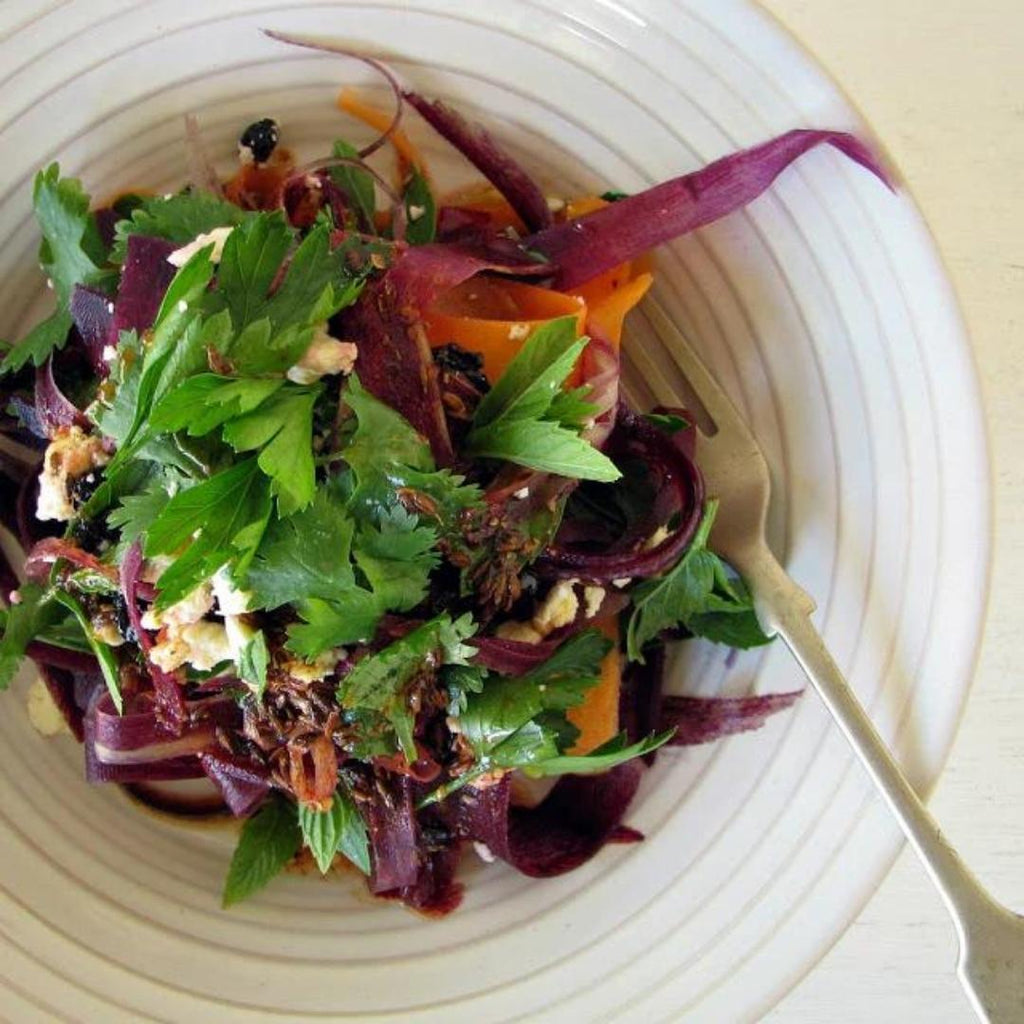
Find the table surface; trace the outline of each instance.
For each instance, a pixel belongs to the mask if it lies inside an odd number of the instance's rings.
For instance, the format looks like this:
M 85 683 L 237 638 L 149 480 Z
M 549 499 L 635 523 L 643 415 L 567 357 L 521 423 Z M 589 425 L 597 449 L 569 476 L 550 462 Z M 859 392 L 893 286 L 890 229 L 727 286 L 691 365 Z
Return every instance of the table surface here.
M 1019 621 L 1024 587 L 1024 351 L 1017 339 L 1024 289 L 1024 208 L 1019 180 L 1024 161 L 1024 9 L 1019 0 L 789 0 L 762 0 L 762 5 L 799 38 L 841 85 L 893 157 L 934 234 L 964 310 L 984 392 L 993 464 L 995 545 L 988 616 L 972 691 L 949 761 L 929 805 L 971 867 L 995 896 L 1016 909 L 1024 909 L 1024 688 L 1019 661 L 1024 649 Z M 943 907 L 912 853 L 905 848 L 888 877 L 844 937 L 766 1019 L 771 1024 L 847 1024 L 927 1021 L 931 1024 L 958 1024 L 975 1019 L 954 975 L 956 939 Z

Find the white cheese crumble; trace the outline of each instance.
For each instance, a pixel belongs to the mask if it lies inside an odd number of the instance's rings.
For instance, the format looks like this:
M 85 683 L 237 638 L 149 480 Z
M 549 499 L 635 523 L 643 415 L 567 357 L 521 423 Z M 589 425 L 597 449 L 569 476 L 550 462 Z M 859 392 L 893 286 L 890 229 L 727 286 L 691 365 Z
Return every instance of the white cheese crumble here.
M 188 308 L 188 303 L 183 299 L 178 301 L 176 308 L 179 313 L 185 313 Z
M 616 578 L 612 582 L 616 588 L 622 589 L 628 586 L 632 581 L 632 577 Z
M 231 578 L 226 566 L 218 570 L 210 580 L 213 596 L 215 598 L 218 612 L 224 616 L 235 616 L 243 614 L 248 610 L 252 596 L 250 592 L 237 588 Z
M 493 863 L 496 859 L 495 855 L 486 844 L 478 841 L 473 841 L 473 848 L 481 860 L 486 863 Z
M 520 500 L 526 499 L 529 495 L 530 491 L 528 486 L 524 486 L 518 490 L 513 493 L 513 497 Z
M 110 314 L 113 314 L 115 310 L 115 306 L 112 301 L 108 301 L 106 305 L 107 312 Z
M 410 205 L 408 208 L 408 212 L 409 220 L 414 222 L 420 219 L 425 214 L 426 210 L 425 206 L 415 205 Z
M 583 593 L 584 601 L 584 610 L 586 619 L 593 618 L 599 611 L 603 603 L 605 595 L 605 591 L 602 587 L 589 585 L 584 587 Z
M 117 351 L 115 347 L 111 345 L 105 345 L 101 354 L 104 361 L 109 363 L 117 359 Z
M 530 332 L 530 324 L 519 322 L 511 325 L 508 331 L 508 338 L 512 341 L 522 341 L 526 339 Z
M 287 661 L 282 667 L 284 671 L 294 679 L 306 683 L 321 681 L 333 672 L 338 662 L 345 653 L 343 649 L 326 650 L 309 663 L 298 659 Z
M 39 479 L 39 492 L 36 515 L 38 519 L 65 521 L 73 517 L 75 510 L 70 495 L 70 484 L 109 462 L 110 456 L 104 451 L 101 439 L 88 436 L 78 427 L 73 426 L 69 428 L 62 428 L 46 449 Z
M 167 627 L 179 627 L 198 622 L 213 608 L 213 592 L 209 583 L 202 583 L 181 600 L 161 611 L 151 607 L 142 616 L 142 624 L 145 629 L 155 630 Z
M 670 536 L 669 529 L 663 525 L 657 528 L 647 540 L 644 545 L 644 551 L 652 550 L 657 547 Z
M 531 623 L 540 634 L 546 635 L 556 629 L 569 624 L 574 620 L 579 608 L 579 602 L 571 581 L 560 580 L 551 589 L 534 615 Z
M 287 370 L 286 377 L 295 383 L 306 385 L 314 383 L 324 376 L 339 374 L 349 374 L 354 367 L 358 352 L 355 344 L 335 339 L 322 328 L 318 328 L 309 347 L 297 363 Z
M 70 735 L 71 733 L 60 710 L 54 701 L 42 679 L 36 678 L 29 687 L 26 696 L 26 710 L 31 724 L 36 731 L 42 735 L 48 737 L 64 734 Z
M 166 636 L 151 648 L 150 657 L 153 663 L 166 672 L 172 672 L 187 663 L 197 670 L 208 671 L 220 663 L 232 659 L 232 651 L 226 628 L 223 624 L 203 620 L 180 627 L 169 627 L 166 631 Z
M 495 634 L 498 638 L 533 644 L 539 643 L 544 637 L 529 623 L 510 620 L 499 625 L 495 630 Z
M 214 263 L 219 263 L 222 257 L 225 243 L 232 231 L 233 227 L 219 227 L 213 229 L 209 232 L 200 234 L 192 241 L 171 253 L 167 257 L 167 262 L 179 268 L 185 265 L 191 257 L 211 244 L 214 246 L 210 254 L 210 260 Z
M 554 213 L 558 213 L 565 209 L 566 205 L 566 201 L 564 199 L 557 197 L 546 197 L 546 203 L 550 212 Z

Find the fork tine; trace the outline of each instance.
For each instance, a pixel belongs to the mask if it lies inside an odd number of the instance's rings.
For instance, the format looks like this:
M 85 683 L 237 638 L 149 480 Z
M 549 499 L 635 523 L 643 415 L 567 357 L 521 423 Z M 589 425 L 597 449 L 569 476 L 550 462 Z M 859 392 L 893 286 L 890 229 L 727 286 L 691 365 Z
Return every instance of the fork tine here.
M 643 307 L 648 319 L 666 354 L 679 370 L 700 402 L 718 431 L 725 432 L 749 444 L 755 443 L 752 435 L 732 402 L 714 379 L 690 344 L 660 303 L 654 297 L 648 297 Z

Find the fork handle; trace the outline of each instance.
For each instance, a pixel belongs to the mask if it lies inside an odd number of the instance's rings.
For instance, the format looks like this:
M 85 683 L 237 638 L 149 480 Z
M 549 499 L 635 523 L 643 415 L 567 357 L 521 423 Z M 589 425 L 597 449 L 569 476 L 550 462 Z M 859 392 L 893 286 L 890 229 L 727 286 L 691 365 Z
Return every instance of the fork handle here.
M 959 857 L 918 797 L 853 692 L 809 617 L 815 602 L 793 582 L 766 548 L 746 568 L 745 574 L 756 595 L 758 615 L 766 632 L 779 634 L 802 667 L 889 806 L 944 899 L 958 930 L 961 950 L 961 974 L 976 1009 L 983 1019 L 1002 1022 L 1022 1019 L 1003 1015 L 990 1006 L 984 1006 L 964 974 L 965 963 L 976 945 L 987 945 L 986 938 L 1003 930 L 1012 915 L 991 898 Z

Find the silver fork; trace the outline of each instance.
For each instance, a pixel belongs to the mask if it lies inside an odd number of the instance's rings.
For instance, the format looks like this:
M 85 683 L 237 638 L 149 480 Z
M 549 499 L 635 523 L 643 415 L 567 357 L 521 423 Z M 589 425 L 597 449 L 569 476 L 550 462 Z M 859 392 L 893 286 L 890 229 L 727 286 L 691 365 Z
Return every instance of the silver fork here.
M 760 623 L 767 633 L 780 635 L 839 725 L 942 895 L 955 924 L 959 939 L 958 975 L 979 1018 L 992 1024 L 1020 1024 L 1024 1019 L 1024 918 L 1002 907 L 982 888 L 945 837 L 914 791 L 858 701 L 810 619 L 816 603 L 786 573 L 770 551 L 764 534 L 771 482 L 763 453 L 740 415 L 663 308 L 649 297 L 642 308 L 653 330 L 698 399 L 716 430 L 698 432 L 697 456 L 707 484 L 707 494 L 721 499 L 710 545 L 736 568 L 750 585 Z

